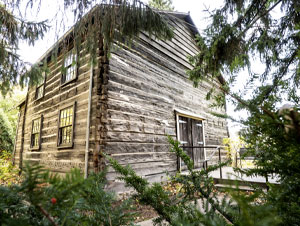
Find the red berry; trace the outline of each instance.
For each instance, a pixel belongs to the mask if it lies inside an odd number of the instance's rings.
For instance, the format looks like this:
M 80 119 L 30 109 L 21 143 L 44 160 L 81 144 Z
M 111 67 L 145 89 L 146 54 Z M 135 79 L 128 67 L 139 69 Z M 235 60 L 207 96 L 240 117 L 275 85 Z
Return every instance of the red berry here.
M 51 203 L 54 204 L 58 201 L 57 200 L 56 198 L 51 198 Z

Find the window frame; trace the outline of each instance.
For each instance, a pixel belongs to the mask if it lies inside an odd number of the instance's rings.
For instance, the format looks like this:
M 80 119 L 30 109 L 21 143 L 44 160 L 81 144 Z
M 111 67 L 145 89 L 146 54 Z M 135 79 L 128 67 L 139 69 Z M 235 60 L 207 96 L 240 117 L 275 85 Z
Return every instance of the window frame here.
M 34 118 L 31 123 L 31 127 L 30 142 L 30 150 L 40 150 L 41 146 L 41 141 L 42 131 L 43 119 L 43 115 L 40 116 L 35 118 Z M 34 121 L 37 121 L 35 120 L 39 120 L 40 125 L 39 132 L 40 133 L 33 133 L 33 125 Z M 38 145 L 39 146 L 32 146 L 32 138 L 33 134 L 39 134 Z
M 197 120 L 202 121 L 203 142 L 203 146 L 207 145 L 206 144 L 205 137 L 205 126 L 204 121 L 207 120 L 203 117 L 199 115 L 184 111 L 178 110 L 174 110 L 175 114 L 176 124 L 176 135 L 177 141 L 181 142 L 180 131 L 180 127 L 179 118 L 180 116 L 183 117 Z M 182 159 L 179 157 L 178 156 L 177 167 L 178 171 L 181 172 L 182 170 Z M 205 161 L 207 159 L 206 150 L 207 149 L 203 148 L 204 152 L 204 157 Z M 195 160 L 193 159 L 192 159 L 193 161 Z
M 79 65 L 78 60 L 78 51 L 73 47 L 72 47 L 65 53 L 62 62 L 62 70 L 63 68 L 61 75 L 60 82 L 60 86 L 62 87 L 68 84 L 77 80 L 78 76 Z M 67 59 L 68 55 L 68 54 L 72 54 L 76 56 L 75 69 L 75 77 L 67 81 L 64 81 L 63 83 L 63 79 L 66 75 L 67 68 L 72 67 L 72 65 L 73 63 L 65 67 L 65 60 Z
M 44 78 L 42 83 L 41 84 L 36 86 L 35 93 L 35 99 L 36 101 L 41 99 L 43 98 L 45 94 L 45 90 L 46 76 L 46 72 L 43 72 L 42 74 Z M 41 97 L 37 97 L 38 91 L 38 89 L 41 87 L 43 87 L 43 92 Z
M 58 113 L 58 121 L 57 138 L 57 147 L 58 149 L 62 149 L 73 148 L 74 146 L 74 130 L 75 126 L 76 110 L 76 101 L 71 104 L 67 105 L 63 105 L 65 106 L 59 108 Z M 71 140 L 70 144 L 61 144 L 60 141 L 61 134 L 60 131 L 61 112 L 61 111 L 71 107 L 73 107 L 73 112 L 72 125 Z

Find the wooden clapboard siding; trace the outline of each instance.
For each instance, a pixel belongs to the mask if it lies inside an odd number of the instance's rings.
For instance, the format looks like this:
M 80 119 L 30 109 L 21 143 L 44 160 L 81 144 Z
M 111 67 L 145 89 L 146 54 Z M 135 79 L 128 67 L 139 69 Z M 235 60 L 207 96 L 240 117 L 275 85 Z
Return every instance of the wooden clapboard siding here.
M 210 103 L 205 97 L 212 84 L 205 82 L 194 88 L 185 71 L 194 67 L 189 63 L 187 56 L 197 53 L 198 49 L 190 29 L 178 19 L 173 18 L 169 21 L 174 27 L 175 38 L 171 41 L 163 41 L 152 39 L 144 33 L 134 40 L 130 48 L 125 46 L 121 49 L 113 50 L 109 63 L 109 79 L 107 87 L 107 122 L 104 127 L 106 132 L 104 149 L 106 153 L 110 154 L 123 165 L 130 164 L 137 173 L 154 181 L 161 177 L 166 169 L 174 173 L 177 168 L 177 159 L 169 150 L 166 133 L 176 139 L 176 126 L 175 109 L 180 109 L 204 117 L 205 138 L 206 144 L 221 144 L 223 138 L 227 136 L 227 124 L 225 120 L 212 116 L 209 107 Z M 111 182 L 109 187 L 114 188 L 119 187 L 119 182 L 115 181 L 115 173 L 110 167 L 108 178 Z M 216 112 L 224 113 L 224 109 L 215 109 Z
M 45 86 L 45 96 L 39 100 L 35 100 L 35 87 L 30 88 L 28 92 L 28 99 L 25 126 L 24 135 L 23 156 L 23 160 L 43 165 L 52 171 L 63 173 L 67 172 L 72 168 L 77 167 L 83 170 L 86 139 L 86 131 L 88 103 L 88 96 L 90 72 L 91 68 L 89 63 L 90 57 L 82 50 L 80 54 L 77 79 L 63 86 L 60 85 L 61 71 L 63 60 L 63 55 L 58 56 L 56 62 L 50 62 L 48 65 L 49 72 L 46 77 Z M 75 114 L 74 135 L 73 139 L 74 145 L 72 149 L 57 149 L 58 123 L 58 118 L 59 110 L 64 107 L 76 102 Z M 30 150 L 31 128 L 32 119 L 42 116 L 43 114 L 43 119 L 41 137 L 41 146 L 40 150 Z M 94 132 L 95 132 L 94 126 L 96 118 L 96 107 L 98 99 L 96 95 L 97 87 L 93 87 L 92 94 L 92 106 L 95 106 L 91 110 L 90 150 L 92 151 L 95 146 Z M 16 163 L 18 160 L 21 147 L 21 141 L 17 138 L 16 157 Z M 22 105 L 21 112 L 21 118 L 24 111 Z M 18 130 L 18 138 L 22 135 Z M 94 79 L 98 76 L 94 72 Z M 97 70 L 97 66 L 93 70 Z

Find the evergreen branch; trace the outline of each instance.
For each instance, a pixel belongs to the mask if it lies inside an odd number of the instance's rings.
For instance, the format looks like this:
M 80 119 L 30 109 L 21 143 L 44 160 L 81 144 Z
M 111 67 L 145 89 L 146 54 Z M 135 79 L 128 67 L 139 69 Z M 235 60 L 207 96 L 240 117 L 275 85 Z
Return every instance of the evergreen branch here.
M 262 99 L 259 104 L 263 104 L 261 103 L 266 100 L 271 93 L 275 89 L 286 74 L 290 66 L 293 62 L 295 58 L 296 58 L 298 54 L 298 50 L 295 50 L 291 56 L 286 64 L 285 64 L 282 72 L 278 74 L 276 74 L 274 79 L 273 80 L 273 85 L 269 87 L 266 91 L 264 91 Z
M 106 155 L 105 155 L 108 160 L 113 168 L 122 176 L 119 178 L 125 181 L 126 185 L 134 188 L 138 192 L 137 196 L 139 197 L 140 201 L 146 204 L 151 206 L 155 209 L 157 213 L 170 223 L 172 222 L 172 214 L 178 212 L 178 207 L 173 204 L 169 198 L 167 194 L 160 185 L 155 183 L 150 187 L 148 182 L 144 179 L 136 174 L 129 166 L 123 168 L 117 161 Z
M 52 225 L 57 226 L 58 226 L 58 223 L 57 225 L 53 218 L 42 206 L 38 205 L 38 207 L 44 216 L 49 220 Z
M 242 17 L 238 18 L 234 25 L 236 27 L 240 26 L 243 21 L 248 13 L 250 14 L 252 10 L 257 10 L 256 14 L 253 17 L 253 19 L 257 17 L 256 16 L 260 13 L 260 9 L 256 9 L 255 4 L 251 4 L 250 8 L 249 6 L 248 8 Z M 265 0 L 262 6 L 263 7 L 265 6 L 268 1 L 269 0 Z
M 222 164 L 207 170 L 207 172 L 200 172 L 199 176 L 196 171 L 193 170 L 193 162 L 185 152 L 179 146 L 179 142 L 174 140 L 171 136 L 168 136 L 168 140 L 171 145 L 172 145 L 171 152 L 174 152 L 178 157 L 182 158 L 185 163 L 188 167 L 188 169 L 190 174 L 191 175 L 187 176 L 192 182 L 194 186 L 198 184 L 196 180 L 197 179 L 199 179 L 200 174 L 207 174 L 212 171 L 227 164 L 228 163 L 222 163 Z M 209 195 L 209 193 L 204 190 L 201 186 L 197 186 L 197 192 L 198 190 L 205 199 L 210 203 L 212 207 L 220 213 L 223 218 L 232 224 L 234 223 L 234 216 L 233 216 L 222 209 L 214 199 L 214 198 Z
M 172 29 L 167 22 L 162 14 L 153 10 L 146 4 L 139 0 L 102 0 L 98 1 L 94 0 L 89 1 L 83 0 L 63 0 L 64 10 L 59 11 L 63 19 L 56 23 L 56 29 L 65 25 L 64 20 L 67 10 L 73 9 L 74 19 L 76 22 L 69 35 L 65 38 L 66 42 L 59 42 L 55 48 L 45 58 L 51 57 L 55 61 L 59 54 L 63 54 L 65 49 L 73 42 L 74 46 L 87 49 L 94 61 L 96 57 L 95 53 L 97 50 L 96 37 L 104 36 L 105 54 L 110 56 L 111 45 L 115 39 L 117 31 L 131 42 L 141 31 L 146 31 L 149 35 L 159 39 L 170 39 L 174 36 Z M 13 50 L 17 50 L 19 41 L 23 40 L 30 45 L 34 45 L 36 41 L 44 36 L 44 34 L 49 28 L 46 24 L 47 20 L 39 22 L 34 22 L 28 21 L 14 14 L 9 12 L 5 5 L 0 5 L 0 42 L 4 41 L 0 47 L 0 69 L 2 75 L 0 79 L 0 89 L 4 96 L 11 88 L 18 81 L 21 86 L 26 85 L 30 82 L 29 85 L 35 84 L 40 75 L 28 71 L 20 58 L 9 58 L 5 47 L 7 46 Z M 21 13 L 19 8 L 20 0 L 12 1 L 8 1 L 7 5 L 11 9 L 17 8 Z M 28 7 L 31 8 L 36 4 L 35 0 L 29 0 L 25 10 L 26 11 Z M 41 0 L 38 1 L 38 12 L 41 6 Z M 89 9 L 89 13 L 85 14 Z M 43 66 L 47 67 L 47 63 Z
M 245 107 L 249 109 L 251 111 L 253 111 L 253 108 L 254 106 L 249 104 L 241 98 L 236 95 L 232 93 L 227 89 L 222 86 L 219 87 L 224 94 L 228 95 L 236 100 Z M 275 119 L 275 117 L 274 113 L 273 113 L 268 110 L 263 106 L 261 105 L 255 106 L 256 109 L 255 113 L 259 113 L 259 108 L 270 117 L 270 118 Z
M 266 15 L 276 7 L 282 0 L 278 0 L 274 5 L 262 14 L 261 14 L 256 18 L 254 18 L 252 22 L 248 25 L 247 26 L 241 33 L 237 35 L 237 38 L 239 38 L 243 36 L 250 28 L 252 28 L 255 23 L 262 17 Z

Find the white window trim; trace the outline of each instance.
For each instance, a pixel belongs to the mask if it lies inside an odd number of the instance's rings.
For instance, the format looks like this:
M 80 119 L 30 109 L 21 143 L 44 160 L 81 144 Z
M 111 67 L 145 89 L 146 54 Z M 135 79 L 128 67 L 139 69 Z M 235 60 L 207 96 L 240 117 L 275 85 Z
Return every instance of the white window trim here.
M 206 118 L 201 115 L 197 114 L 187 111 L 175 108 L 174 110 L 177 115 L 178 113 L 178 115 L 186 117 L 191 118 L 198 120 L 206 120 Z

